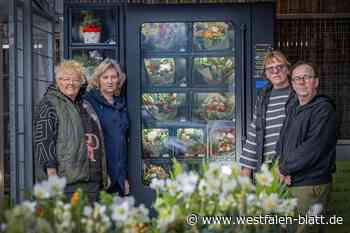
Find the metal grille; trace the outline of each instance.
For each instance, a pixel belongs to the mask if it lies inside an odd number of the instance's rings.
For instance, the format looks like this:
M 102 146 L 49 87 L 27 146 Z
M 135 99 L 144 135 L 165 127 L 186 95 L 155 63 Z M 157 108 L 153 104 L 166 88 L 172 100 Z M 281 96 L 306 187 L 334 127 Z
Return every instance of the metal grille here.
M 350 42 L 350 19 L 281 19 L 277 21 L 275 45 L 286 54 L 291 64 L 299 60 L 303 60 L 315 63 L 318 67 L 318 72 L 320 79 L 320 93 L 328 95 L 335 101 L 338 119 L 339 139 L 350 139 Z

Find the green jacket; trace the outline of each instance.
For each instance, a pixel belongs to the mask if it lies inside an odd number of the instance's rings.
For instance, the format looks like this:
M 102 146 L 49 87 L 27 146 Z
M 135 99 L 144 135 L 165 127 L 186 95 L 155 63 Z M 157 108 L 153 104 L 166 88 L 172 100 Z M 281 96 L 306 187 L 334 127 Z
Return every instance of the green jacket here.
M 55 109 L 58 119 L 58 125 L 56 147 L 56 153 L 58 166 L 57 168 L 58 176 L 67 178 L 67 184 L 73 184 L 85 181 L 89 181 L 89 164 L 87 146 L 86 146 L 84 130 L 78 109 L 76 105 L 78 104 L 82 104 L 92 118 L 97 124 L 102 138 L 101 139 L 103 142 L 103 135 L 101 126 L 96 113 L 92 107 L 86 100 L 81 103 L 74 103 L 55 88 L 50 87 L 43 99 L 43 101 L 49 101 Z M 105 155 L 104 143 L 101 143 L 103 153 L 101 154 L 102 174 L 102 184 L 103 188 L 107 188 L 108 179 L 107 172 L 106 156 Z M 36 169 L 36 177 L 39 181 L 47 178 L 46 171 L 39 166 L 39 169 Z

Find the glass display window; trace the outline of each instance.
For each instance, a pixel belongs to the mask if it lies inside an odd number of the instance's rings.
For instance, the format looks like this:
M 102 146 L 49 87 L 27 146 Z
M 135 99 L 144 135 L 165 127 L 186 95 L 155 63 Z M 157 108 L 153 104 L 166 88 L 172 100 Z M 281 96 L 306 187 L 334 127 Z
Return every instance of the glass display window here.
M 98 43 L 113 45 L 117 44 L 116 37 L 116 28 L 115 23 L 116 15 L 113 9 L 95 9 L 91 10 L 81 9 L 77 9 L 72 11 L 71 35 L 71 39 L 72 43 L 88 44 L 100 44 Z
M 236 68 L 234 56 L 234 29 L 232 23 L 228 22 L 163 22 L 159 23 L 143 23 L 140 30 L 140 47 L 142 51 L 141 93 L 141 118 L 143 128 L 142 137 L 142 158 L 145 164 L 157 161 L 157 165 L 149 166 L 163 175 L 168 159 L 169 160 L 174 157 L 182 163 L 185 167 L 190 169 L 196 167 L 203 159 L 214 160 L 233 160 L 236 152 L 236 134 L 235 125 L 236 109 L 235 82 Z M 150 168 L 146 168 L 142 177 L 149 177 Z

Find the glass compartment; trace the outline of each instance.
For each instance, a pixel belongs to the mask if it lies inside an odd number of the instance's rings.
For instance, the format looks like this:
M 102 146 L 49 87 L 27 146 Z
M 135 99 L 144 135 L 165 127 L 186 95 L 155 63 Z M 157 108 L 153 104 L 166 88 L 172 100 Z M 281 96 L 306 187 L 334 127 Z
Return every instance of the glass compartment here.
M 187 33 L 187 27 L 185 23 L 143 23 L 141 31 L 141 45 L 142 49 L 149 51 L 178 51 L 182 52 L 186 50 L 188 38 Z
M 177 130 L 177 138 L 179 141 L 178 146 L 176 149 L 176 154 L 179 155 L 183 155 L 186 157 L 204 157 L 207 153 L 207 145 L 205 139 L 205 135 L 203 129 L 197 128 L 180 128 L 178 129 Z
M 171 152 L 167 147 L 167 142 L 169 139 L 169 130 L 167 129 L 154 128 L 150 129 L 143 129 L 142 133 L 143 151 L 143 158 L 160 157 L 169 157 Z
M 73 51 L 72 58 L 77 61 L 83 64 L 85 68 L 85 74 L 88 80 L 90 80 L 94 71 L 95 68 L 106 58 L 110 58 L 115 59 L 115 50 L 107 49 L 74 49 Z
M 170 162 L 166 163 L 156 162 L 154 161 L 144 160 L 143 167 L 143 181 L 144 185 L 149 185 L 154 178 L 161 179 L 165 179 L 170 177 L 171 164 Z
M 71 27 L 72 42 L 75 43 L 94 44 L 99 43 L 112 44 L 116 44 L 115 21 L 116 17 L 112 9 L 105 10 L 103 9 L 96 10 L 74 10 L 72 14 L 72 29 Z
M 234 97 L 232 93 L 215 92 L 211 93 L 195 93 L 194 98 L 193 115 L 195 119 L 203 121 L 216 120 L 232 120 L 234 116 L 235 104 Z
M 236 134 L 234 122 L 230 121 L 213 121 L 215 122 L 211 122 L 208 126 L 209 138 L 209 151 L 210 151 L 209 155 L 212 157 L 233 157 L 235 156 Z
M 162 121 L 173 121 L 178 120 L 182 121 L 186 120 L 186 95 L 183 93 L 146 93 L 142 95 L 143 101 L 142 111 L 144 120 L 155 121 L 153 120 Z
M 228 85 L 234 83 L 234 73 L 235 69 L 234 65 L 234 61 L 232 57 L 198 57 L 194 59 L 194 71 L 195 79 L 196 83 L 202 84 L 202 83 L 210 85 L 221 85 L 223 84 Z
M 168 86 L 175 85 L 177 79 L 180 86 L 186 86 L 186 59 L 182 58 L 177 58 L 165 57 L 163 58 L 145 58 L 144 63 L 146 74 L 145 72 L 143 76 L 143 80 L 150 85 L 155 86 Z
M 198 22 L 193 24 L 193 48 L 196 50 L 217 50 L 230 49 L 233 44 L 233 40 L 234 36 L 233 28 L 231 23 L 223 22 Z

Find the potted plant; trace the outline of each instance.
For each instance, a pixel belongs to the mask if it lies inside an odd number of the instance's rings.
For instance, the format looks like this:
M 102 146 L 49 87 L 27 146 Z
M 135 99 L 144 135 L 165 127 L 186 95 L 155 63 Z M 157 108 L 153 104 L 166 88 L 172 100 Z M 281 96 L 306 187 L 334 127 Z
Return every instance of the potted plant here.
M 83 20 L 81 25 L 80 30 L 84 43 L 99 43 L 101 38 L 102 29 L 102 25 L 101 20 L 97 17 L 95 15 L 92 11 L 85 11 L 81 14 L 83 14 Z

